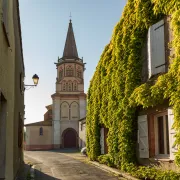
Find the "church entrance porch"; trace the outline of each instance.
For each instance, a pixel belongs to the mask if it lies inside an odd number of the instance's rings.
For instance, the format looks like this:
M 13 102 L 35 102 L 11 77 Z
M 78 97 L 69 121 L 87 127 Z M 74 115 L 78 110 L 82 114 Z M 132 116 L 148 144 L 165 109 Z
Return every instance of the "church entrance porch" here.
M 77 148 L 78 146 L 78 137 L 77 133 L 74 129 L 70 128 L 69 128 L 65 130 L 64 131 L 62 134 L 62 147 L 65 148 Z

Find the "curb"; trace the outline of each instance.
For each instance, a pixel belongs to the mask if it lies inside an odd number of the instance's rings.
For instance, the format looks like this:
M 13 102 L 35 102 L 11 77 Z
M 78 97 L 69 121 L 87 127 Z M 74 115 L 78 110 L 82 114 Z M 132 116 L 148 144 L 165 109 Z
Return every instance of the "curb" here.
M 103 164 L 97 163 L 99 162 L 92 161 L 88 161 L 89 163 L 105 171 L 107 171 L 111 173 L 115 174 L 120 177 L 123 177 L 130 180 L 140 180 L 136 178 L 131 176 L 131 175 L 128 174 L 123 172 L 120 172 L 118 169 L 112 168 Z

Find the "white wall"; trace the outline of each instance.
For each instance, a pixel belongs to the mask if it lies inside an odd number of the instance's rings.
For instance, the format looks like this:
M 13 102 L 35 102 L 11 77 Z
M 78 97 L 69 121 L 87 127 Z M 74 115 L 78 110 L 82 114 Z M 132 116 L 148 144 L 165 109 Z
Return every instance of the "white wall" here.
M 60 144 L 60 99 L 61 98 L 57 97 L 53 99 L 53 130 L 54 128 L 53 133 L 53 142 L 54 140 L 53 144 L 56 145 Z

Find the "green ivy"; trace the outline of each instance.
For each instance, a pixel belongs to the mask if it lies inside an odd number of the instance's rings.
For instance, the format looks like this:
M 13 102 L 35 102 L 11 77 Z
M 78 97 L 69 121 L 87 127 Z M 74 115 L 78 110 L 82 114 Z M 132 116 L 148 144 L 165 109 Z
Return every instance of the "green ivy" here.
M 180 179 L 180 173 L 176 171 L 168 170 L 163 170 L 156 166 L 136 166 L 132 163 L 131 163 L 124 165 L 124 169 L 126 172 L 134 177 L 142 179 L 155 180 L 163 180 L 161 179 L 170 180 L 176 180 Z M 98 157 L 98 159 L 99 163 L 109 165 L 107 166 L 113 167 L 114 165 L 112 159 L 113 159 L 111 155 L 107 154 L 106 155 L 102 155 Z
M 173 106 L 175 122 L 174 127 L 177 132 L 176 139 L 176 144 L 180 145 L 180 76 L 180 0 L 128 0 L 121 18 L 115 27 L 110 43 L 105 48 L 101 56 L 95 72 L 91 81 L 88 93 L 87 129 L 87 149 L 90 159 L 97 160 L 100 153 L 100 125 L 103 124 L 109 129 L 107 142 L 110 160 L 108 161 L 112 164 L 119 167 L 124 170 L 129 163 L 136 163 L 136 152 L 137 112 L 138 106 L 147 107 L 154 106 L 166 99 L 169 99 L 171 107 Z M 174 49 L 175 55 L 172 59 L 172 63 L 169 70 L 166 74 L 159 76 L 156 81 L 143 84 L 141 84 L 141 75 L 142 65 L 141 52 L 144 45 L 148 30 L 151 25 L 157 22 L 166 15 L 171 15 L 171 27 L 173 30 L 173 38 L 172 46 Z M 180 148 L 176 156 L 176 161 L 177 165 L 180 165 Z

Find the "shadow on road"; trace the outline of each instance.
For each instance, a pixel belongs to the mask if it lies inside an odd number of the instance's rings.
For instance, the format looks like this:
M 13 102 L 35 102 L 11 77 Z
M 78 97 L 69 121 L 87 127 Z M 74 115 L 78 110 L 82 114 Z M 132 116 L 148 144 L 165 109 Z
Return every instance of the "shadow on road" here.
M 80 152 L 80 150 L 76 148 L 65 148 L 63 149 L 58 149 L 52 150 L 48 150 L 49 152 L 53 152 L 66 153 L 76 153 Z
M 35 176 L 34 180 L 61 180 L 63 179 L 55 178 L 44 173 L 37 169 L 35 169 L 35 173 L 34 171 L 35 175 Z M 28 180 L 30 180 L 29 178 Z
M 53 177 L 40 171 L 37 166 L 37 169 L 35 166 L 34 173 L 33 174 L 31 172 L 30 171 L 31 167 L 28 163 L 24 163 L 20 168 L 18 175 L 17 174 L 16 180 L 32 180 L 32 179 L 34 180 L 61 180 L 63 179 L 55 178 Z M 34 177 L 35 175 L 34 179 L 32 177 L 32 176 L 34 174 Z
M 23 163 L 20 168 L 18 174 L 16 178 L 16 180 L 27 180 L 28 178 L 29 175 L 30 177 L 30 165 L 25 163 Z

